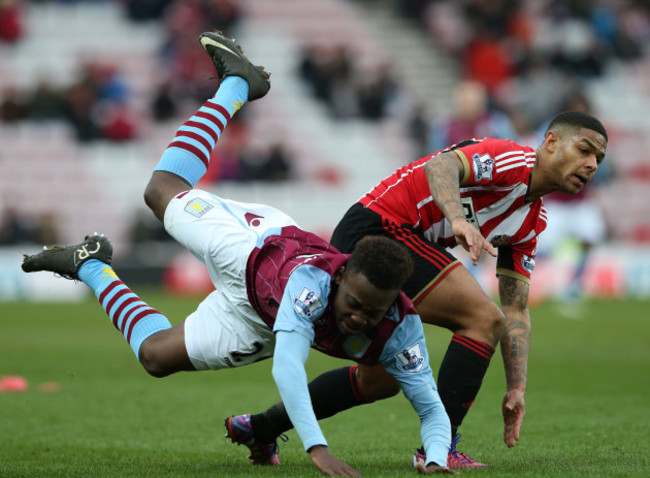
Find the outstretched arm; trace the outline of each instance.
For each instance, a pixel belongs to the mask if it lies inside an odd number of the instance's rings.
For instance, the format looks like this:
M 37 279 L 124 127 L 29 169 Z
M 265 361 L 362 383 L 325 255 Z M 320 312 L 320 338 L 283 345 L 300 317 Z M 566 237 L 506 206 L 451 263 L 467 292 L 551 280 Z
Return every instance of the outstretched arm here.
M 328 476 L 361 476 L 358 472 L 348 465 L 331 454 L 319 426 L 312 406 L 308 388 L 307 376 L 304 368 L 310 349 L 310 340 L 298 332 L 277 331 L 276 336 L 276 342 L 273 362 L 272 373 L 288 415 L 309 454 L 313 464 L 323 473 Z
M 493 246 L 484 238 L 479 230 L 467 221 L 465 212 L 460 195 L 460 178 L 465 174 L 464 166 L 457 154 L 453 152 L 439 154 L 428 161 L 424 166 L 424 170 L 433 199 L 451 226 L 452 231 L 458 242 L 469 254 L 474 265 L 478 264 L 479 259 L 483 249 L 496 258 L 496 252 Z
M 504 422 L 504 441 L 508 447 L 514 447 L 519 439 L 520 429 L 525 416 L 525 402 L 524 398 L 527 378 L 527 368 L 530 344 L 531 326 L 528 305 L 528 299 L 529 285 L 523 281 L 507 276 L 499 276 L 499 292 L 502 310 L 505 316 L 504 327 L 501 336 L 501 349 L 505 368 L 507 384 L 507 390 L 502 403 L 502 410 Z
M 422 387 L 413 397 L 407 384 L 403 390 L 421 420 L 421 434 L 428 462 L 424 464 L 419 462 L 416 466 L 419 472 L 424 474 L 441 473 L 453 473 L 447 466 L 447 456 L 450 443 L 451 429 L 448 417 L 436 389 L 432 387 Z

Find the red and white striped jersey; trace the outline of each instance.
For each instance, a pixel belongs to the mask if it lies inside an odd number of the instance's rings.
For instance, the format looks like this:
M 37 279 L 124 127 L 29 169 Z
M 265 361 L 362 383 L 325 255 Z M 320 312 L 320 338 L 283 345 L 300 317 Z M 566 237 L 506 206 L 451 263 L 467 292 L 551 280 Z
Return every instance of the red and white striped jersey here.
M 467 220 L 478 228 L 486 239 L 498 249 L 497 275 L 507 275 L 529 282 L 533 268 L 537 245 L 537 236 L 546 228 L 547 216 L 541 199 L 527 203 L 525 199 L 536 155 L 533 149 L 508 140 L 485 138 L 465 141 L 440 152 L 455 151 L 463 162 L 465 173 L 460 182 L 460 194 Z M 426 238 L 445 247 L 455 247 L 457 244 L 449 223 L 433 200 L 424 171 L 424 164 L 436 155 L 420 159 L 401 168 L 397 172 L 380 183 L 360 200 L 363 205 L 398 224 L 408 224 L 424 234 Z

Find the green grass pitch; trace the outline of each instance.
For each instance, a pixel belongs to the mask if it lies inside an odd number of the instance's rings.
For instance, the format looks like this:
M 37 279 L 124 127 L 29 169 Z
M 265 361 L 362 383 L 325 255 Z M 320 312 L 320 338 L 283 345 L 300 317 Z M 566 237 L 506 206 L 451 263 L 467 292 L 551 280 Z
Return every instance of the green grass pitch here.
M 180 374 L 162 379 L 151 378 L 139 366 L 125 340 L 112 326 L 94 298 L 80 304 L 0 303 L 0 375 L 21 375 L 30 382 L 26 392 L 0 393 L 0 477 L 177 477 L 322 476 L 311 464 L 295 432 L 289 432 L 290 442 L 281 444 L 281 467 L 252 467 L 247 460 L 247 450 L 224 440 L 223 419 L 228 415 L 259 411 L 278 400 L 268 361 L 235 370 Z M 532 309 L 533 335 L 527 397 L 527 416 L 518 447 L 508 450 L 503 443 L 500 404 L 504 388 L 503 366 L 500 355 L 496 354 L 481 391 L 462 428 L 463 440 L 460 449 L 491 465 L 489 469 L 466 471 L 463 475 L 508 476 L 650 476 L 650 302 L 593 300 L 584 304 L 584 320 L 563 319 L 552 302 Z M 400 477 L 418 474 L 409 465 L 412 450 L 420 444 L 418 419 L 402 395 L 351 410 L 321 423 L 333 453 L 369 477 Z M 155 291 L 145 291 L 143 298 L 167 315 L 174 324 L 193 310 L 200 299 L 167 297 Z M 425 325 L 432 364 L 435 371 L 450 338 L 448 331 Z M 310 378 L 327 369 L 348 364 L 313 351 L 307 364 Z M 58 391 L 43 391 L 44 383 L 58 383 Z

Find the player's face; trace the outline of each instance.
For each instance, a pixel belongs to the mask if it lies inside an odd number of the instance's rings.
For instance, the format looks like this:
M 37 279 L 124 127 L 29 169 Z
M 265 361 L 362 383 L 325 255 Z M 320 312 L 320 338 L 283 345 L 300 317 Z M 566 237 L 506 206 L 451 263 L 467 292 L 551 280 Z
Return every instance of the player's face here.
M 559 139 L 556 146 L 554 169 L 556 173 L 555 178 L 557 189 L 572 194 L 576 194 L 591 180 L 597 169 L 599 164 L 604 160 L 607 144 L 604 136 L 597 132 L 586 128 L 582 128 L 574 133 L 569 132 Z
M 362 273 L 349 273 L 344 270 L 337 273 L 335 280 L 338 286 L 334 300 L 334 310 L 337 326 L 341 333 L 345 335 L 352 335 L 360 333 L 374 327 L 382 320 L 397 297 L 399 290 L 383 290 L 372 285 Z

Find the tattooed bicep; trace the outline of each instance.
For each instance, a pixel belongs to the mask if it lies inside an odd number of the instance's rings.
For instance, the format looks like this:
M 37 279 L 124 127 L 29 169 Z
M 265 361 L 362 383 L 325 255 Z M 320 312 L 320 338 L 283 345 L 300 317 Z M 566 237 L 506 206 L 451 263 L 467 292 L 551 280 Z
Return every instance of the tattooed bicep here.
M 501 305 L 503 307 L 515 307 L 520 311 L 525 311 L 528 306 L 529 285 L 521 280 L 506 276 L 499 276 L 499 293 Z

